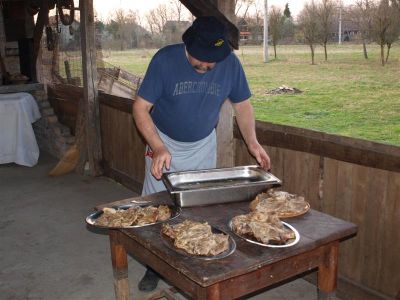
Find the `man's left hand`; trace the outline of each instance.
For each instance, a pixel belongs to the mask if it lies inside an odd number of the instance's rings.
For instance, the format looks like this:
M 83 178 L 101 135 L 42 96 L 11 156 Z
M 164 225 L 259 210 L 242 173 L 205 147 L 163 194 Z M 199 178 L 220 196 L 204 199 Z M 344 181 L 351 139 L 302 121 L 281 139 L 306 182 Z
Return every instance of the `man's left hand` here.
M 248 149 L 251 155 L 252 154 L 254 156 L 260 166 L 265 170 L 269 171 L 271 168 L 271 164 L 270 159 L 268 155 L 262 146 L 258 143 L 254 143 L 254 144 L 248 146 Z

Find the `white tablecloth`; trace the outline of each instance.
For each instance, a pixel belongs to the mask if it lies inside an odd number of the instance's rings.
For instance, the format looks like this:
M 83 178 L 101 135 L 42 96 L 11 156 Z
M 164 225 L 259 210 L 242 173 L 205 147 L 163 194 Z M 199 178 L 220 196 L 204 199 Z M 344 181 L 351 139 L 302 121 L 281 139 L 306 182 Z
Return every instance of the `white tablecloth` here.
M 0 94 L 0 163 L 9 163 L 14 162 L 21 165 L 28 166 L 33 166 L 37 163 L 39 155 L 39 149 L 31 123 L 33 123 L 41 117 L 37 103 L 33 96 L 28 93 L 14 93 L 12 94 Z

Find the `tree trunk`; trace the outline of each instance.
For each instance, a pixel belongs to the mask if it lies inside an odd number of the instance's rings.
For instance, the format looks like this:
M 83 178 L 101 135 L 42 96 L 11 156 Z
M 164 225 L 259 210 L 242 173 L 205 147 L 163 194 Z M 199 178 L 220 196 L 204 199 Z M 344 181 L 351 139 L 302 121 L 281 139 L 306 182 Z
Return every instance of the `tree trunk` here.
M 308 45 L 310 46 L 311 52 L 312 65 L 316 64 L 315 63 L 314 58 L 314 48 L 313 44 Z
M 363 50 L 364 58 L 367 59 L 368 59 L 368 55 L 366 45 L 366 41 L 367 40 L 363 39 Z
M 385 44 L 381 44 L 380 46 L 381 50 L 380 52 L 381 56 L 381 63 L 383 67 L 385 64 L 385 57 L 384 50 Z
M 385 62 L 387 63 L 388 61 L 390 51 L 392 43 L 391 45 L 391 43 L 387 43 L 387 50 Z
M 274 58 L 276 59 L 277 58 L 276 49 L 276 44 L 274 44 Z
M 328 59 L 327 50 L 327 42 L 324 42 L 324 47 L 325 61 L 329 60 Z

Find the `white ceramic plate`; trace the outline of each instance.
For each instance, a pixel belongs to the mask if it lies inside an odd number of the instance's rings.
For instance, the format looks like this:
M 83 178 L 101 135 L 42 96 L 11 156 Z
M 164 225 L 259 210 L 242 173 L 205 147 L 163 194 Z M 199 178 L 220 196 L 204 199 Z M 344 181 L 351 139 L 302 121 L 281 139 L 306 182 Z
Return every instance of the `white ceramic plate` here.
M 101 228 L 116 229 L 121 228 L 135 228 L 147 226 L 155 224 L 161 223 L 172 220 L 173 219 L 180 215 L 181 211 L 180 207 L 168 205 L 171 211 L 171 216 L 172 217 L 167 220 L 163 221 L 158 221 L 154 223 L 145 224 L 141 225 L 134 225 L 121 227 L 117 227 L 101 226 L 96 224 L 96 219 L 100 217 L 103 213 L 103 211 L 102 210 L 92 213 L 86 217 L 86 223 L 92 226 L 98 227 Z M 126 205 L 121 205 L 112 207 L 112 208 L 117 209 L 121 209 L 125 210 L 131 207 L 135 207 L 140 206 L 140 207 L 153 206 L 157 206 L 161 204 L 138 205 L 136 204 L 128 204 Z
M 261 246 L 273 248 L 283 248 L 290 247 L 298 243 L 300 239 L 300 235 L 296 229 L 291 225 L 285 222 L 282 222 L 284 226 L 288 228 L 294 232 L 295 234 L 295 238 L 289 241 L 289 243 L 283 245 L 265 244 L 258 241 L 257 240 L 242 236 L 237 233 L 233 230 L 232 221 L 229 221 L 229 226 L 232 232 L 237 236 L 241 238 L 250 243 L 256 244 Z

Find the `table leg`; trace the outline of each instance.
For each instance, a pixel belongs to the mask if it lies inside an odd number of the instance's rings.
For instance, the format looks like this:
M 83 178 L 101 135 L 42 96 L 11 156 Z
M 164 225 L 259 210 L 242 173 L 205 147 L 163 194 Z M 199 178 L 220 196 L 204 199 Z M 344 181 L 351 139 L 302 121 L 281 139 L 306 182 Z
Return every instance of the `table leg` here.
M 120 233 L 118 230 L 109 230 L 109 234 L 111 251 L 111 256 L 113 269 L 114 281 L 114 285 L 116 300 L 129 300 L 130 295 L 129 294 L 128 267 L 127 258 L 127 254 L 125 249 L 123 245 L 119 241 L 118 237 Z
M 197 291 L 196 295 L 197 294 L 195 298 L 198 300 L 217 300 L 221 299 L 220 291 L 220 287 L 218 283 L 211 286 L 205 288 L 203 287 L 198 287 Z
M 339 241 L 335 241 L 325 246 L 323 250 L 323 256 L 319 264 L 318 271 L 318 300 L 331 300 L 336 299 L 335 294 L 337 279 L 338 254 L 339 246 Z

